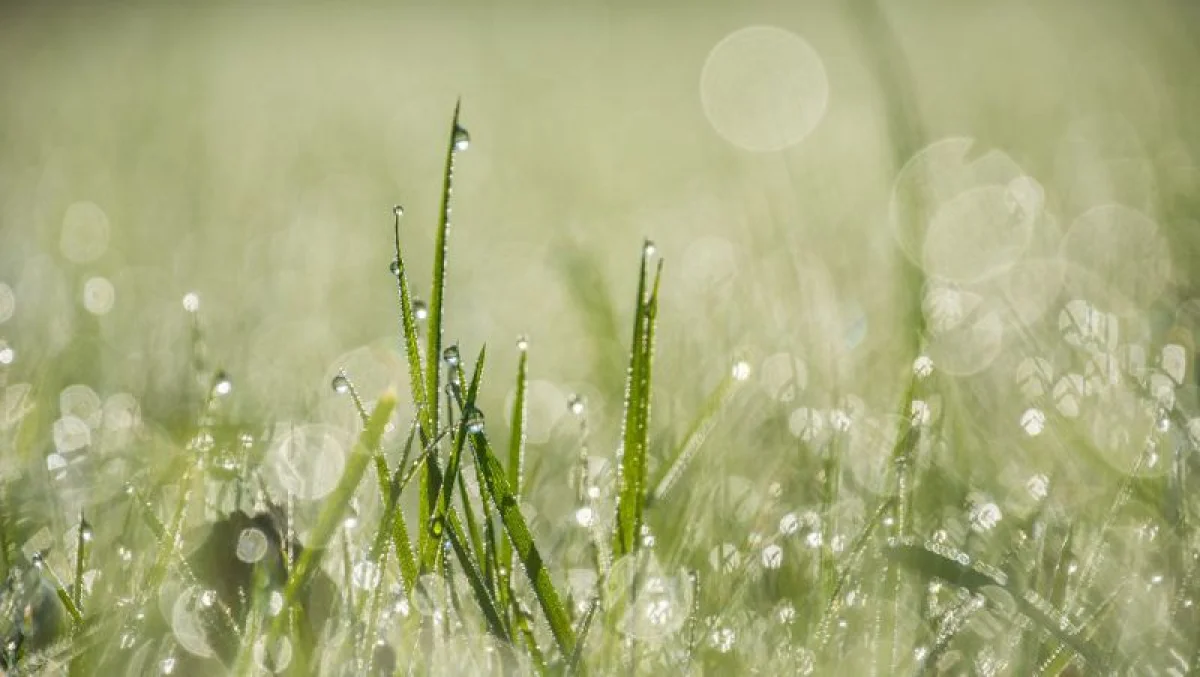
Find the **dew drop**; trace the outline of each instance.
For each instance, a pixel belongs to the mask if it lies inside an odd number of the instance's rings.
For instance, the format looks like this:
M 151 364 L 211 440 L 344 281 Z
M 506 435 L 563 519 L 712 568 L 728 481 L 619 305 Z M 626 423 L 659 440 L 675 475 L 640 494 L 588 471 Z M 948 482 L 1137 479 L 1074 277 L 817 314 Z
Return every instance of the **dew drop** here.
M 217 373 L 215 382 L 213 387 L 213 391 L 216 396 L 222 397 L 231 393 L 232 389 L 232 382 L 228 375 L 222 371 Z
M 212 607 L 216 600 L 216 594 L 214 590 L 210 589 L 206 589 L 199 595 L 199 601 L 202 606 L 207 607 Z
M 198 312 L 200 305 L 200 299 L 197 293 L 191 292 L 184 295 L 182 301 L 183 307 L 187 312 L 192 313 Z
M 446 364 L 452 367 L 459 365 L 460 361 L 460 355 L 459 348 L 455 345 L 451 345 L 444 349 L 442 356 L 443 359 Z
M 160 673 L 166 675 L 173 674 L 176 666 L 176 659 L 173 657 L 166 657 L 160 663 Z
M 732 368 L 732 377 L 738 381 L 745 381 L 751 376 L 751 368 L 748 362 L 744 361 L 736 361 Z
M 252 527 L 241 530 L 236 547 L 236 555 L 239 560 L 248 563 L 258 562 L 266 553 L 268 548 L 268 541 L 266 536 L 261 530 Z
M 81 520 L 80 531 L 81 539 L 85 542 L 91 542 L 94 537 L 94 532 L 90 523 L 85 520 Z
M 575 520 L 578 525 L 584 527 L 592 527 L 595 523 L 595 511 L 589 506 L 583 506 L 576 510 L 575 515 Z
M 931 375 L 934 369 L 934 364 L 932 359 L 926 355 L 920 355 L 914 360 L 913 367 L 914 374 L 917 378 L 924 379 Z
M 1030 477 L 1027 481 L 1025 486 L 1027 491 L 1034 500 L 1041 501 L 1048 495 L 1049 485 L 1049 480 L 1047 476 L 1043 474 L 1037 474 Z
M 389 269 L 390 273 L 394 276 L 399 276 L 401 271 L 399 260 L 393 259 L 389 265 Z
M 529 346 L 529 342 L 528 337 L 524 335 L 519 335 L 516 341 L 516 346 L 519 351 L 523 352 L 527 351 Z
M 644 243 L 643 248 L 643 253 L 645 257 L 649 257 L 654 256 L 657 251 L 657 248 L 655 242 L 647 239 Z
M 1002 513 L 999 507 L 993 502 L 986 502 L 971 507 L 969 514 L 969 519 L 973 530 L 980 533 L 988 531 L 994 528 L 1002 518 Z
M 770 544 L 762 550 L 762 563 L 765 568 L 774 570 L 778 569 L 782 566 L 783 554 L 782 548 L 776 544 Z
M 472 409 L 467 415 L 465 424 L 467 432 L 475 434 L 483 432 L 485 425 L 484 417 L 481 411 L 477 409 Z
M 331 386 L 335 393 L 340 394 L 347 394 L 350 390 L 350 383 L 348 378 L 343 374 L 338 374 L 331 380 Z
M 1046 421 L 1046 415 L 1040 408 L 1030 408 L 1023 413 L 1020 419 L 1020 425 L 1029 436 L 1033 437 L 1042 433 L 1044 429 Z
M 416 320 L 425 320 L 428 316 L 428 308 L 426 303 L 419 299 L 413 299 L 411 305 L 413 314 Z
M 790 535 L 794 534 L 799 530 L 800 524 L 800 520 L 796 513 L 789 512 L 781 517 L 779 524 L 779 532 L 784 535 Z
M 3 340 L 0 340 L 0 365 L 11 365 L 15 360 L 15 352 L 9 344 Z
M 460 125 L 456 125 L 453 134 L 453 143 L 455 151 L 464 151 L 469 148 L 471 140 L 468 130 Z
M 403 216 L 405 211 L 403 205 L 397 204 L 393 206 L 393 212 L 394 216 L 398 218 Z
M 582 415 L 585 409 L 585 404 L 583 399 L 579 394 L 572 393 L 568 398 L 567 405 L 570 412 L 576 415 Z

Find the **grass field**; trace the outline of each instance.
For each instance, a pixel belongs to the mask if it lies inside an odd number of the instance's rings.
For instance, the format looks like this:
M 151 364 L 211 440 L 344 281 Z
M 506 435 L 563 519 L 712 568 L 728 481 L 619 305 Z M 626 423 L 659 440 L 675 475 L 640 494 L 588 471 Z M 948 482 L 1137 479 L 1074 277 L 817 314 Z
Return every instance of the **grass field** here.
M 511 674 L 1188 675 L 1200 669 L 1200 548 L 1194 483 L 1200 428 L 1195 265 L 1200 213 L 1196 64 L 1200 17 L 1189 3 L 853 3 L 791 7 L 510 9 L 212 5 L 200 11 L 145 6 L 0 8 L 0 205 L 0 675 Z

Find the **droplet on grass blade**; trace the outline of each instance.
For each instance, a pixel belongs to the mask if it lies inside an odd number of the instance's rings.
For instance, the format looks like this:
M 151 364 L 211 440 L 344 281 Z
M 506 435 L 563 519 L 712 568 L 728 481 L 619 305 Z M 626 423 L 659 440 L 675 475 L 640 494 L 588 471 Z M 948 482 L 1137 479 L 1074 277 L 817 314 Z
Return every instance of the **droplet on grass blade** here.
M 232 382 L 228 374 L 223 371 L 217 373 L 213 388 L 213 392 L 217 397 L 222 397 L 230 394 L 232 390 Z
M 428 316 L 428 308 L 426 303 L 419 299 L 412 299 L 412 310 L 415 320 L 425 320 Z
M 184 295 L 182 302 L 183 308 L 190 313 L 197 313 L 200 307 L 200 299 L 199 295 L 193 292 L 191 292 Z
M 466 427 L 467 431 L 474 434 L 483 432 L 485 425 L 485 420 L 481 411 L 477 409 L 471 409 L 466 415 Z
M 398 218 L 403 216 L 405 211 L 403 206 L 399 204 L 395 204 L 392 209 L 394 216 Z
M 15 360 L 15 350 L 5 341 L 0 338 L 0 365 L 11 365 Z
M 454 367 L 459 365 L 461 359 L 459 348 L 455 345 L 451 345 L 444 349 L 442 356 L 444 362 L 449 366 Z
M 400 264 L 397 259 L 393 259 L 389 265 L 389 269 L 390 273 L 394 276 L 399 276 L 400 272 Z
M 519 351 L 523 352 L 527 351 L 529 346 L 529 342 L 528 337 L 524 335 L 519 335 L 516 341 L 516 346 Z
M 453 134 L 453 139 L 454 149 L 457 151 L 464 151 L 468 149 L 471 142 L 470 135 L 467 129 L 460 125 L 456 125 Z
M 350 383 L 347 377 L 343 374 L 338 374 L 331 380 L 331 386 L 335 393 L 340 394 L 347 394 L 350 390 Z
M 731 374 L 734 379 L 738 381 L 745 381 L 751 376 L 751 368 L 748 362 L 740 360 L 735 362 L 732 368 Z
M 573 393 L 568 398 L 567 402 L 568 408 L 574 415 L 580 415 L 584 412 L 585 406 L 583 398 L 579 394 Z

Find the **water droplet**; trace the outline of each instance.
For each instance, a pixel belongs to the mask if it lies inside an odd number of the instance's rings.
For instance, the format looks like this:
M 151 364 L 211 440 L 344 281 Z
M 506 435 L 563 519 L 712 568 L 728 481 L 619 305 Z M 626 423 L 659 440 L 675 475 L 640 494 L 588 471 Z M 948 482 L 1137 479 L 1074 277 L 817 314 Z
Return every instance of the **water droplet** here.
M 526 335 L 519 335 L 516 341 L 516 346 L 519 351 L 523 352 L 527 351 L 529 346 L 529 341 Z
M 214 394 L 219 397 L 225 396 L 231 393 L 232 389 L 232 382 L 228 375 L 222 371 L 217 373 L 213 389 Z
M 403 205 L 397 204 L 393 206 L 393 212 L 394 216 L 398 218 L 403 216 L 405 211 Z
M 466 430 L 470 433 L 475 434 L 483 432 L 485 425 L 485 420 L 481 411 L 477 409 L 472 409 L 466 416 Z
M 347 394 L 350 390 L 350 383 L 348 378 L 343 374 L 338 374 L 331 380 L 331 386 L 335 393 L 340 394 Z
M 1040 434 L 1044 429 L 1046 421 L 1046 415 L 1040 408 L 1030 408 L 1023 413 L 1020 419 L 1020 425 L 1028 435 L 1032 437 Z
M 389 265 L 389 269 L 390 273 L 394 276 L 399 276 L 401 269 L 399 260 L 393 259 Z
M 579 394 L 573 393 L 568 398 L 567 402 L 568 408 L 574 415 L 582 415 L 585 409 L 585 404 L 583 399 Z
M 784 535 L 791 535 L 796 533 L 800 526 L 800 518 L 793 512 L 789 512 L 781 517 L 779 524 L 779 532 Z
M 644 243 L 643 249 L 643 253 L 645 257 L 649 257 L 654 256 L 657 250 L 656 244 L 651 240 L 646 239 Z
M 969 519 L 973 530 L 980 533 L 988 531 L 995 527 L 1003 517 L 1002 513 L 999 507 L 994 503 L 989 501 L 972 506 L 969 512 Z
M 920 355 L 914 360 L 913 367 L 914 375 L 918 378 L 922 379 L 931 375 L 934 369 L 934 364 L 932 359 L 926 355 Z
M 266 553 L 268 548 L 268 540 L 263 531 L 253 527 L 249 527 L 240 532 L 236 548 L 236 555 L 239 560 L 248 563 L 258 562 Z
M 1038 501 L 1043 500 L 1048 494 L 1049 484 L 1049 480 L 1047 476 L 1043 474 L 1037 474 L 1030 477 L 1026 483 L 1026 489 L 1032 498 Z
M 442 356 L 446 364 L 452 367 L 459 365 L 460 361 L 460 353 L 457 345 L 451 345 L 444 349 Z
M 112 309 L 115 302 L 115 288 L 109 280 L 103 277 L 94 277 L 87 280 L 84 285 L 82 295 L 82 302 L 87 311 L 96 315 L 104 315 Z
M 94 532 L 90 523 L 85 520 L 81 520 L 80 527 L 80 531 L 81 537 L 84 542 L 91 542 L 94 537 Z
M 782 566 L 783 552 L 782 548 L 776 544 L 770 544 L 763 549 L 762 554 L 762 563 L 765 568 L 774 570 L 778 569 Z
M 216 594 L 214 590 L 210 589 L 206 589 L 199 595 L 199 601 L 202 606 L 207 607 L 211 607 L 216 601 Z
M 427 319 L 428 315 L 428 308 L 425 302 L 419 299 L 413 299 L 411 303 L 412 311 L 415 319 L 419 321 Z
M 751 368 L 748 362 L 742 360 L 734 363 L 732 370 L 732 377 L 738 381 L 745 381 L 751 376 Z
M 15 360 L 15 350 L 6 342 L 0 339 L 0 365 L 11 365 Z
M 200 307 L 200 299 L 197 293 L 192 292 L 184 295 L 182 300 L 183 308 L 190 313 L 197 313 Z
M 793 603 L 786 600 L 780 604 L 776 611 L 776 615 L 779 623 L 786 625 L 792 624 L 796 617 L 796 609 Z
M 583 527 L 592 527 L 595 523 L 595 511 L 589 506 L 583 506 L 576 510 L 575 515 L 575 520 L 577 524 Z
M 166 675 L 172 674 L 174 672 L 176 665 L 176 659 L 173 657 L 166 657 L 160 663 L 160 673 Z
M 43 568 L 45 563 L 43 554 L 39 551 L 40 552 L 34 552 L 30 557 L 32 565 L 39 570 Z
M 471 140 L 468 130 L 460 125 L 456 125 L 453 134 L 453 139 L 454 149 L 457 151 L 464 151 L 469 148 Z

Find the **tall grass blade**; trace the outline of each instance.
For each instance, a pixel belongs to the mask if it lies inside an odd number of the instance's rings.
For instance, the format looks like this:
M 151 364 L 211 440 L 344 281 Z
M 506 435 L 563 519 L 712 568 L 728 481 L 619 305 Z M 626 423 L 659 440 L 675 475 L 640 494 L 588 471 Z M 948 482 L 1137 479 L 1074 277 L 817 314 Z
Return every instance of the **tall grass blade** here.
M 654 502 L 663 499 L 687 469 L 715 426 L 719 417 L 735 391 L 734 386 L 738 381 L 731 375 L 727 374 L 708 397 L 700 415 L 693 421 L 680 445 L 654 485 L 652 496 Z
M 485 434 L 481 431 L 471 433 L 470 439 L 475 456 L 477 471 L 481 476 L 518 558 L 526 572 L 561 655 L 566 658 L 572 655 L 576 644 L 576 639 L 568 616 L 526 522 L 520 511 L 517 499 L 509 486 L 504 470 L 490 447 Z
M 647 463 L 653 338 L 657 312 L 657 295 L 662 266 L 660 258 L 652 288 L 647 294 L 649 261 L 654 248 L 648 241 L 643 249 L 639 273 L 638 292 L 626 388 L 620 469 L 621 482 L 613 540 L 613 556 L 619 557 L 632 552 L 639 546 L 644 507 Z
M 306 586 L 318 567 L 319 561 L 344 514 L 360 482 L 368 464 L 374 456 L 374 450 L 378 449 L 387 422 L 390 418 L 396 403 L 394 394 L 387 393 L 380 397 L 369 420 L 347 460 L 341 477 L 334 489 L 325 500 L 308 540 L 309 546 L 304 550 L 292 571 L 284 591 L 285 605 L 290 608 L 295 605 L 301 592 Z M 280 619 L 288 614 L 281 614 Z

